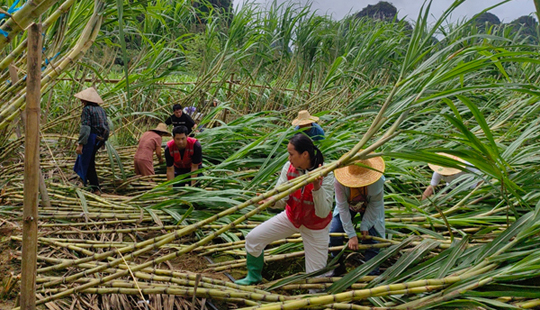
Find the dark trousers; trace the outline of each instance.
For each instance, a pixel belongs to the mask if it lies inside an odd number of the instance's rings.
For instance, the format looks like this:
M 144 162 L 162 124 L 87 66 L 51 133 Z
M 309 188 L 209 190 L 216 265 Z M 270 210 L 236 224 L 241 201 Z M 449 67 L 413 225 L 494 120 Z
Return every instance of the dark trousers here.
M 102 147 L 104 143 L 101 141 L 96 141 L 96 143 L 91 157 L 90 160 L 87 173 L 87 181 L 92 189 L 93 190 L 99 189 L 100 190 L 99 182 L 96 170 L 95 163 L 95 158 L 98 150 Z
M 338 214 L 333 217 L 331 224 L 330 233 L 343 233 L 344 231 L 340 216 Z M 366 262 L 377 255 L 379 252 L 379 248 L 371 248 L 364 251 L 364 261 Z M 344 237 L 338 237 L 330 236 L 330 247 L 339 246 L 343 245 L 344 241 Z M 361 244 L 366 244 L 366 245 L 379 243 L 380 242 L 370 239 L 365 240 L 360 238 Z M 368 234 L 371 236 L 380 237 L 375 228 L 373 227 L 368 230 Z M 340 266 L 338 271 L 345 271 L 343 255 L 339 262 Z M 358 212 L 353 211 L 349 209 L 351 216 L 351 221 L 356 216 Z M 378 275 L 378 267 L 371 272 Z M 339 253 L 336 252 L 332 252 L 332 258 Z

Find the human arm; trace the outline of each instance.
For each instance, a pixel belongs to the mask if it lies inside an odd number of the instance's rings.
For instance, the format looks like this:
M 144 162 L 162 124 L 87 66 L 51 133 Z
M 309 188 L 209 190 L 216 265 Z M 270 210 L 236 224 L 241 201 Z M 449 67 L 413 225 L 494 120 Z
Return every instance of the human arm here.
M 384 221 L 385 217 L 384 206 L 384 183 L 385 179 L 383 175 L 379 180 L 372 184 L 367 187 L 367 205 L 361 222 L 360 229 L 362 237 L 366 237 L 370 229 L 374 227 L 376 228 L 378 233 L 382 236 L 384 236 Z
M 78 140 L 78 144 L 76 149 L 76 153 L 80 155 L 82 152 L 83 146 L 87 144 L 91 131 L 91 118 L 89 109 L 86 107 L 84 107 L 81 116 L 81 124 L 79 136 Z
M 333 173 L 329 173 L 326 177 L 322 178 L 322 183 L 320 177 L 315 180 L 314 188 L 312 192 L 313 199 L 315 211 L 315 216 L 322 218 L 326 218 L 331 211 L 333 203 L 334 182 L 334 178 Z
M 86 145 L 91 132 L 91 117 L 89 109 L 85 106 L 82 111 L 81 116 L 81 124 L 78 141 L 78 145 L 76 151 L 77 154 L 82 154 L 83 145 Z
M 160 136 L 154 140 L 155 142 L 154 146 L 156 155 L 160 164 L 164 163 L 164 159 L 162 155 L 161 145 L 162 143 L 162 137 Z
M 191 176 L 192 180 L 191 182 L 191 186 L 195 186 L 196 181 L 195 179 L 197 176 L 197 174 L 193 172 L 199 169 L 199 165 L 195 164 L 191 164 L 191 170 L 192 174 Z
M 439 183 L 442 177 L 439 173 L 435 172 L 434 172 L 429 186 L 427 187 L 422 196 L 422 200 L 423 200 L 433 195 L 434 189 Z
M 349 239 L 356 237 L 356 232 L 353 225 L 348 201 L 350 194 L 350 189 L 342 184 L 335 180 L 334 183 L 335 196 L 336 206 L 336 210 L 338 211 L 343 228 Z
M 191 172 L 193 172 L 199 169 L 199 168 L 202 163 L 202 147 L 199 141 L 196 141 L 193 148 L 193 155 L 191 158 L 192 162 L 191 167 Z M 191 186 L 194 186 L 196 182 L 195 178 L 197 177 L 197 173 L 195 173 L 191 175 L 192 180 L 191 182 Z
M 166 147 L 165 150 L 165 157 L 167 168 L 167 180 L 169 181 L 173 179 L 174 179 L 175 175 L 174 166 L 174 160 L 172 156 L 170 154 L 168 147 Z
M 174 179 L 174 166 L 170 166 L 172 167 L 167 167 L 167 181 L 169 181 L 173 179 Z
M 164 159 L 162 155 L 161 146 L 158 146 L 155 151 L 156 153 L 157 159 L 158 157 L 159 164 L 162 164 L 164 161 Z

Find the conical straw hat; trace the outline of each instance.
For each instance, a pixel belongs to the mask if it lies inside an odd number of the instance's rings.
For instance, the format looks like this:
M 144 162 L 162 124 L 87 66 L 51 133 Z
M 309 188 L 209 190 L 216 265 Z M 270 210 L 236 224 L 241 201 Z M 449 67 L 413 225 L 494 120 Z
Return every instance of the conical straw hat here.
M 94 87 L 90 87 L 74 95 L 74 97 L 78 98 L 79 99 L 99 104 L 101 104 L 105 102 L 103 101 Z
M 344 186 L 354 188 L 364 187 L 374 183 L 380 179 L 385 169 L 385 163 L 382 157 L 376 157 L 363 160 L 359 160 L 348 166 L 337 169 L 334 172 L 335 179 Z
M 445 176 L 448 176 L 456 174 L 462 172 L 462 170 L 461 169 L 446 167 L 429 163 L 428 164 L 428 165 L 433 171 Z M 452 155 L 445 153 L 437 153 L 437 155 L 439 155 L 447 157 L 463 163 L 467 163 L 464 160 L 454 155 Z
M 168 130 L 167 125 L 163 123 L 159 123 L 155 129 L 153 129 L 151 130 L 159 133 L 170 134 L 170 132 Z
M 303 110 L 298 112 L 298 117 L 292 121 L 292 125 L 295 126 L 297 126 L 309 124 L 315 122 L 316 122 L 320 119 L 319 118 L 315 116 L 311 116 L 309 112 L 307 110 Z

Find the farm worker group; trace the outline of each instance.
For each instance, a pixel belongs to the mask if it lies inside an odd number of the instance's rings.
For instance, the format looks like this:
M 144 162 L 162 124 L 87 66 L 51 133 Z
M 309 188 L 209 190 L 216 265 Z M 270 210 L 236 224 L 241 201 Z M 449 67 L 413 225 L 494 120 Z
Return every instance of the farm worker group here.
M 275 207 L 285 210 L 256 227 L 246 236 L 247 276 L 235 283 L 243 285 L 251 285 L 261 282 L 264 263 L 264 249 L 271 242 L 282 239 L 299 232 L 302 236 L 305 253 L 306 272 L 310 273 L 326 267 L 330 246 L 342 246 L 344 237 L 330 237 L 330 233 L 345 233 L 348 239 L 347 246 L 352 251 L 359 250 L 359 235 L 365 249 L 364 260 L 368 261 L 379 253 L 375 243 L 385 238 L 384 192 L 384 178 L 385 162 L 380 156 L 369 157 L 338 169 L 324 177 L 315 177 L 307 184 L 281 199 L 270 197 L 259 203 L 274 201 Z M 202 166 L 202 147 L 199 141 L 190 135 L 197 125 L 188 114 L 184 113 L 180 105 L 173 105 L 173 114 L 163 123 L 142 135 L 134 159 L 135 173 L 142 175 L 154 175 L 153 156 L 155 152 L 160 164 L 164 161 L 161 151 L 162 137 L 170 135 L 166 124 L 173 125 L 172 134 L 173 139 L 167 142 L 164 155 L 167 167 L 167 180 L 171 180 L 180 175 L 191 175 L 191 182 L 177 182 L 175 186 L 196 185 L 197 172 Z M 75 95 L 84 105 L 81 120 L 81 126 L 77 149 L 78 155 L 74 169 L 86 185 L 87 180 L 94 192 L 99 193 L 100 189 L 95 167 L 95 156 L 98 149 L 104 145 L 109 135 L 108 121 L 104 109 L 99 106 L 103 101 L 94 88 L 89 88 Z M 324 164 L 324 155 L 313 142 L 324 140 L 325 132 L 317 122 L 319 118 L 304 110 L 291 122 L 298 132 L 289 141 L 287 146 L 288 160 L 282 168 L 276 187 L 316 169 Z M 468 176 L 472 188 L 478 185 L 473 176 L 479 173 L 471 164 L 453 155 L 437 153 L 462 163 L 461 169 L 428 164 L 433 171 L 431 183 L 422 196 L 422 200 L 430 197 L 441 180 L 447 181 L 447 188 L 452 188 L 456 180 L 463 182 Z M 337 276 L 347 272 L 341 257 L 339 263 L 332 275 Z M 358 235 L 354 227 L 353 220 L 358 214 L 362 218 Z M 369 274 L 380 274 L 376 266 Z M 336 206 L 332 212 L 334 197 Z
M 159 163 L 167 162 L 167 180 L 171 180 L 179 175 L 194 172 L 202 167 L 202 148 L 200 142 L 189 136 L 197 125 L 190 116 L 182 111 L 182 107 L 176 103 L 173 107 L 173 114 L 163 123 L 159 123 L 156 128 L 145 132 L 141 137 L 134 158 L 134 169 L 136 174 L 143 176 L 154 175 L 153 154 L 155 153 Z M 104 103 L 95 88 L 90 87 L 74 95 L 83 105 L 79 138 L 76 150 L 77 158 L 75 163 L 74 170 L 79 176 L 83 182 L 84 186 L 88 184 L 91 191 L 96 194 L 100 195 L 101 191 L 95 165 L 95 159 L 97 151 L 104 146 L 109 136 L 109 126 L 107 116 L 104 109 L 99 105 Z M 171 135 L 166 124 L 173 125 L 172 135 L 173 139 L 167 142 L 164 159 L 161 151 L 162 137 Z M 175 186 L 187 185 L 187 182 L 178 182 Z M 195 179 L 190 184 L 195 186 Z M 194 173 L 193 177 L 198 176 Z

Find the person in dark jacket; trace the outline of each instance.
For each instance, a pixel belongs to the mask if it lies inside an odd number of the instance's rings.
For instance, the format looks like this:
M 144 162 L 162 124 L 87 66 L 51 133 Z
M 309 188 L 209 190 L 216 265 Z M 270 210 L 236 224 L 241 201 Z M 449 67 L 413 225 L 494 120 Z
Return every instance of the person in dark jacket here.
M 173 115 L 172 115 L 166 119 L 165 124 L 169 125 L 173 125 L 173 128 L 179 126 L 185 126 L 188 130 L 187 136 L 190 136 L 191 132 L 195 129 L 197 124 L 195 122 L 191 117 L 191 116 L 186 113 L 183 112 L 183 108 L 180 104 L 177 104 L 173 105 Z
M 100 105 L 103 101 L 94 87 L 90 87 L 74 95 L 76 98 L 80 99 L 84 106 L 81 116 L 81 127 L 76 152 L 78 156 L 73 170 L 82 178 L 85 187 L 88 181 L 92 191 L 96 194 L 100 194 L 101 190 L 95 166 L 95 157 L 97 152 L 105 143 L 109 136 L 109 128 L 107 116 L 104 109 Z

